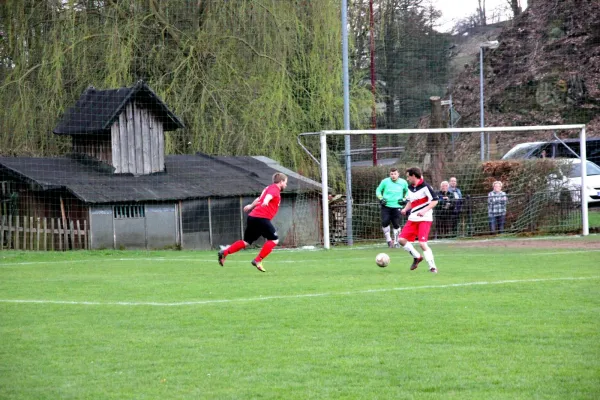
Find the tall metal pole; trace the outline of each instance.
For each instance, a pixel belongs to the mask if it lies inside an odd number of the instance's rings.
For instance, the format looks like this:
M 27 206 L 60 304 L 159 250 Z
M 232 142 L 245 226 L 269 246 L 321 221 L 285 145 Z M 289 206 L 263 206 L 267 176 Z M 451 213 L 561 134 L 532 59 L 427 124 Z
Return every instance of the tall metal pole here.
M 586 129 L 584 125 L 580 133 L 580 148 L 581 170 L 581 175 L 582 179 L 581 184 L 581 196 L 582 218 L 582 222 L 583 226 L 582 233 L 585 236 L 589 235 L 589 213 L 587 199 L 588 195 L 587 186 L 587 168 Z
M 348 59 L 348 32 L 347 9 L 347 0 L 342 0 L 341 17 L 342 21 L 342 44 L 343 66 L 343 87 L 344 109 L 344 130 L 350 130 L 349 86 Z M 347 245 L 353 245 L 352 209 L 352 187 L 351 164 L 351 156 L 350 152 L 351 148 L 350 139 L 350 135 L 346 135 L 344 140 L 345 146 L 346 172 L 346 208 Z
M 376 90 L 375 67 L 375 49 L 374 26 L 374 21 L 373 0 L 369 0 L 370 21 L 370 25 L 369 29 L 370 35 L 370 72 L 371 76 L 372 104 L 372 129 L 377 129 L 376 104 Z M 377 136 L 372 134 L 372 154 L 373 166 L 377 166 Z
M 321 183 L 322 187 L 323 217 L 323 242 L 324 248 L 328 250 L 330 247 L 329 222 L 328 194 L 327 157 L 327 137 L 325 133 L 321 131 L 320 136 L 321 166 L 321 171 L 322 179 Z
M 480 46 L 480 127 L 485 127 L 484 116 L 484 81 L 483 76 L 484 78 L 483 71 L 483 48 L 484 47 Z M 481 150 L 480 148 L 481 157 L 481 161 L 484 161 L 485 157 L 485 144 L 484 133 L 483 130 L 480 134 L 480 142 Z

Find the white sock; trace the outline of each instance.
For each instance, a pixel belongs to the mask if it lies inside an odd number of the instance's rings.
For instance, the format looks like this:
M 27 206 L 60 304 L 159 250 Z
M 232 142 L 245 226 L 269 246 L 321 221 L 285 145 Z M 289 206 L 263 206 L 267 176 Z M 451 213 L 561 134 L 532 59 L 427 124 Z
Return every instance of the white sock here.
M 382 230 L 385 236 L 386 240 L 386 242 L 390 242 L 391 240 L 390 231 L 390 227 L 388 226 L 384 227 L 383 226 Z
M 435 268 L 437 269 L 434 261 L 434 257 L 431 249 L 428 249 L 423 252 L 424 257 L 429 266 L 430 269 Z
M 420 256 L 419 252 L 416 250 L 410 242 L 407 242 L 403 247 L 404 250 L 408 252 L 415 258 L 419 258 Z
M 393 239 L 394 243 L 397 243 L 398 241 L 398 236 L 399 230 L 397 229 L 393 229 Z

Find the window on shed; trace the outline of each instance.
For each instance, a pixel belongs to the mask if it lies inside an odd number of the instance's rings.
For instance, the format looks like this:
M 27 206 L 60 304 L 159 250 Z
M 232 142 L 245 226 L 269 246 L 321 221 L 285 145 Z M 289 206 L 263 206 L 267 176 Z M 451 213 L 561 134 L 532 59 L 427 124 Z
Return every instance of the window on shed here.
M 113 215 L 115 219 L 124 219 L 141 218 L 145 217 L 145 205 L 114 205 L 113 208 Z

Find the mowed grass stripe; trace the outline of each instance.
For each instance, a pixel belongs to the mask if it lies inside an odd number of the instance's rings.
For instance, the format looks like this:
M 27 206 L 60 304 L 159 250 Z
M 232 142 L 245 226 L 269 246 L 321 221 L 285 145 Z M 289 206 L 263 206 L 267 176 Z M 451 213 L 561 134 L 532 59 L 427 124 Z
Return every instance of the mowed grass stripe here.
M 197 257 L 181 256 L 183 257 L 129 257 L 125 258 L 121 257 L 117 258 L 107 257 L 102 259 L 94 258 L 84 258 L 73 260 L 24 261 L 20 262 L 4 262 L 0 264 L 0 268 L 4 268 L 18 266 L 32 266 L 73 264 L 88 263 L 95 260 L 105 262 L 109 261 L 114 262 L 138 262 L 142 261 L 165 262 L 187 261 L 201 263 L 212 263 L 217 264 L 215 252 L 215 257 L 207 257 L 206 254 L 201 254 Z M 513 249 L 487 248 L 485 253 L 479 254 L 473 254 L 472 250 L 458 249 L 448 255 L 448 249 L 440 249 L 437 253 L 434 246 L 434 256 L 442 256 L 445 258 L 462 258 L 465 251 L 470 252 L 469 257 L 482 257 L 486 258 L 490 256 L 489 252 L 508 252 L 517 253 L 521 256 L 528 257 L 591 253 L 589 254 L 600 253 L 600 249 L 590 249 L 584 250 L 578 249 L 559 251 L 526 251 Z M 272 253 L 268 260 L 277 260 L 277 264 L 286 263 L 303 263 L 319 261 L 323 261 L 323 257 L 315 258 L 289 259 L 280 259 L 281 256 L 295 255 L 295 252 L 289 252 L 285 250 L 279 250 Z M 254 255 L 246 253 L 233 255 L 226 259 L 226 264 L 248 264 Z M 371 252 L 375 253 L 384 252 L 394 256 L 400 255 L 408 260 L 407 255 L 404 251 L 396 249 L 380 248 L 371 248 Z M 374 256 L 354 256 L 340 257 L 336 253 L 334 259 L 336 261 L 345 259 L 358 260 L 367 260 L 374 259 Z M 369 250 L 364 248 L 358 249 L 349 248 L 343 250 L 347 252 L 358 251 L 363 252 Z M 321 254 L 333 254 L 323 250 L 312 250 L 308 253 L 317 252 Z M 243 259 L 238 258 L 242 255 L 250 255 Z M 150 266 L 150 264 L 140 266 Z
M 168 307 L 202 305 L 241 302 L 248 302 L 322 297 L 339 296 L 351 296 L 364 294 L 403 291 L 452 288 L 486 285 L 491 285 L 514 284 L 559 281 L 570 281 L 599 279 L 599 275 L 590 277 L 573 277 L 515 280 L 493 281 L 486 281 L 459 283 L 443 285 L 432 285 L 404 287 L 369 289 L 364 290 L 326 293 L 297 294 L 291 295 L 264 296 L 248 298 L 228 299 L 219 299 L 199 301 L 173 302 L 108 302 L 86 301 L 46 300 L 22 299 L 0 299 L 0 303 L 5 303 L 28 304 L 34 303 L 39 304 L 55 304 L 93 306 L 139 306 Z

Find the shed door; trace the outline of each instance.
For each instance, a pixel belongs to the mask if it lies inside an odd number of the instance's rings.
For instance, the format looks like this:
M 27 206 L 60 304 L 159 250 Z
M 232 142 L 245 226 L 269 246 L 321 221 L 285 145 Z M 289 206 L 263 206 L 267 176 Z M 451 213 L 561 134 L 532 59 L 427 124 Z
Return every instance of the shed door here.
M 146 206 L 146 243 L 148 249 L 161 249 L 174 248 L 177 243 L 177 217 L 175 204 L 152 204 Z
M 210 231 L 209 210 L 209 204 L 207 199 L 200 199 L 196 200 L 190 200 L 182 202 L 182 232 L 183 236 L 182 241 L 182 246 L 184 249 L 207 250 L 212 248 Z
M 113 210 L 114 236 L 115 246 L 116 249 L 146 249 L 146 211 L 144 205 L 114 205 Z

